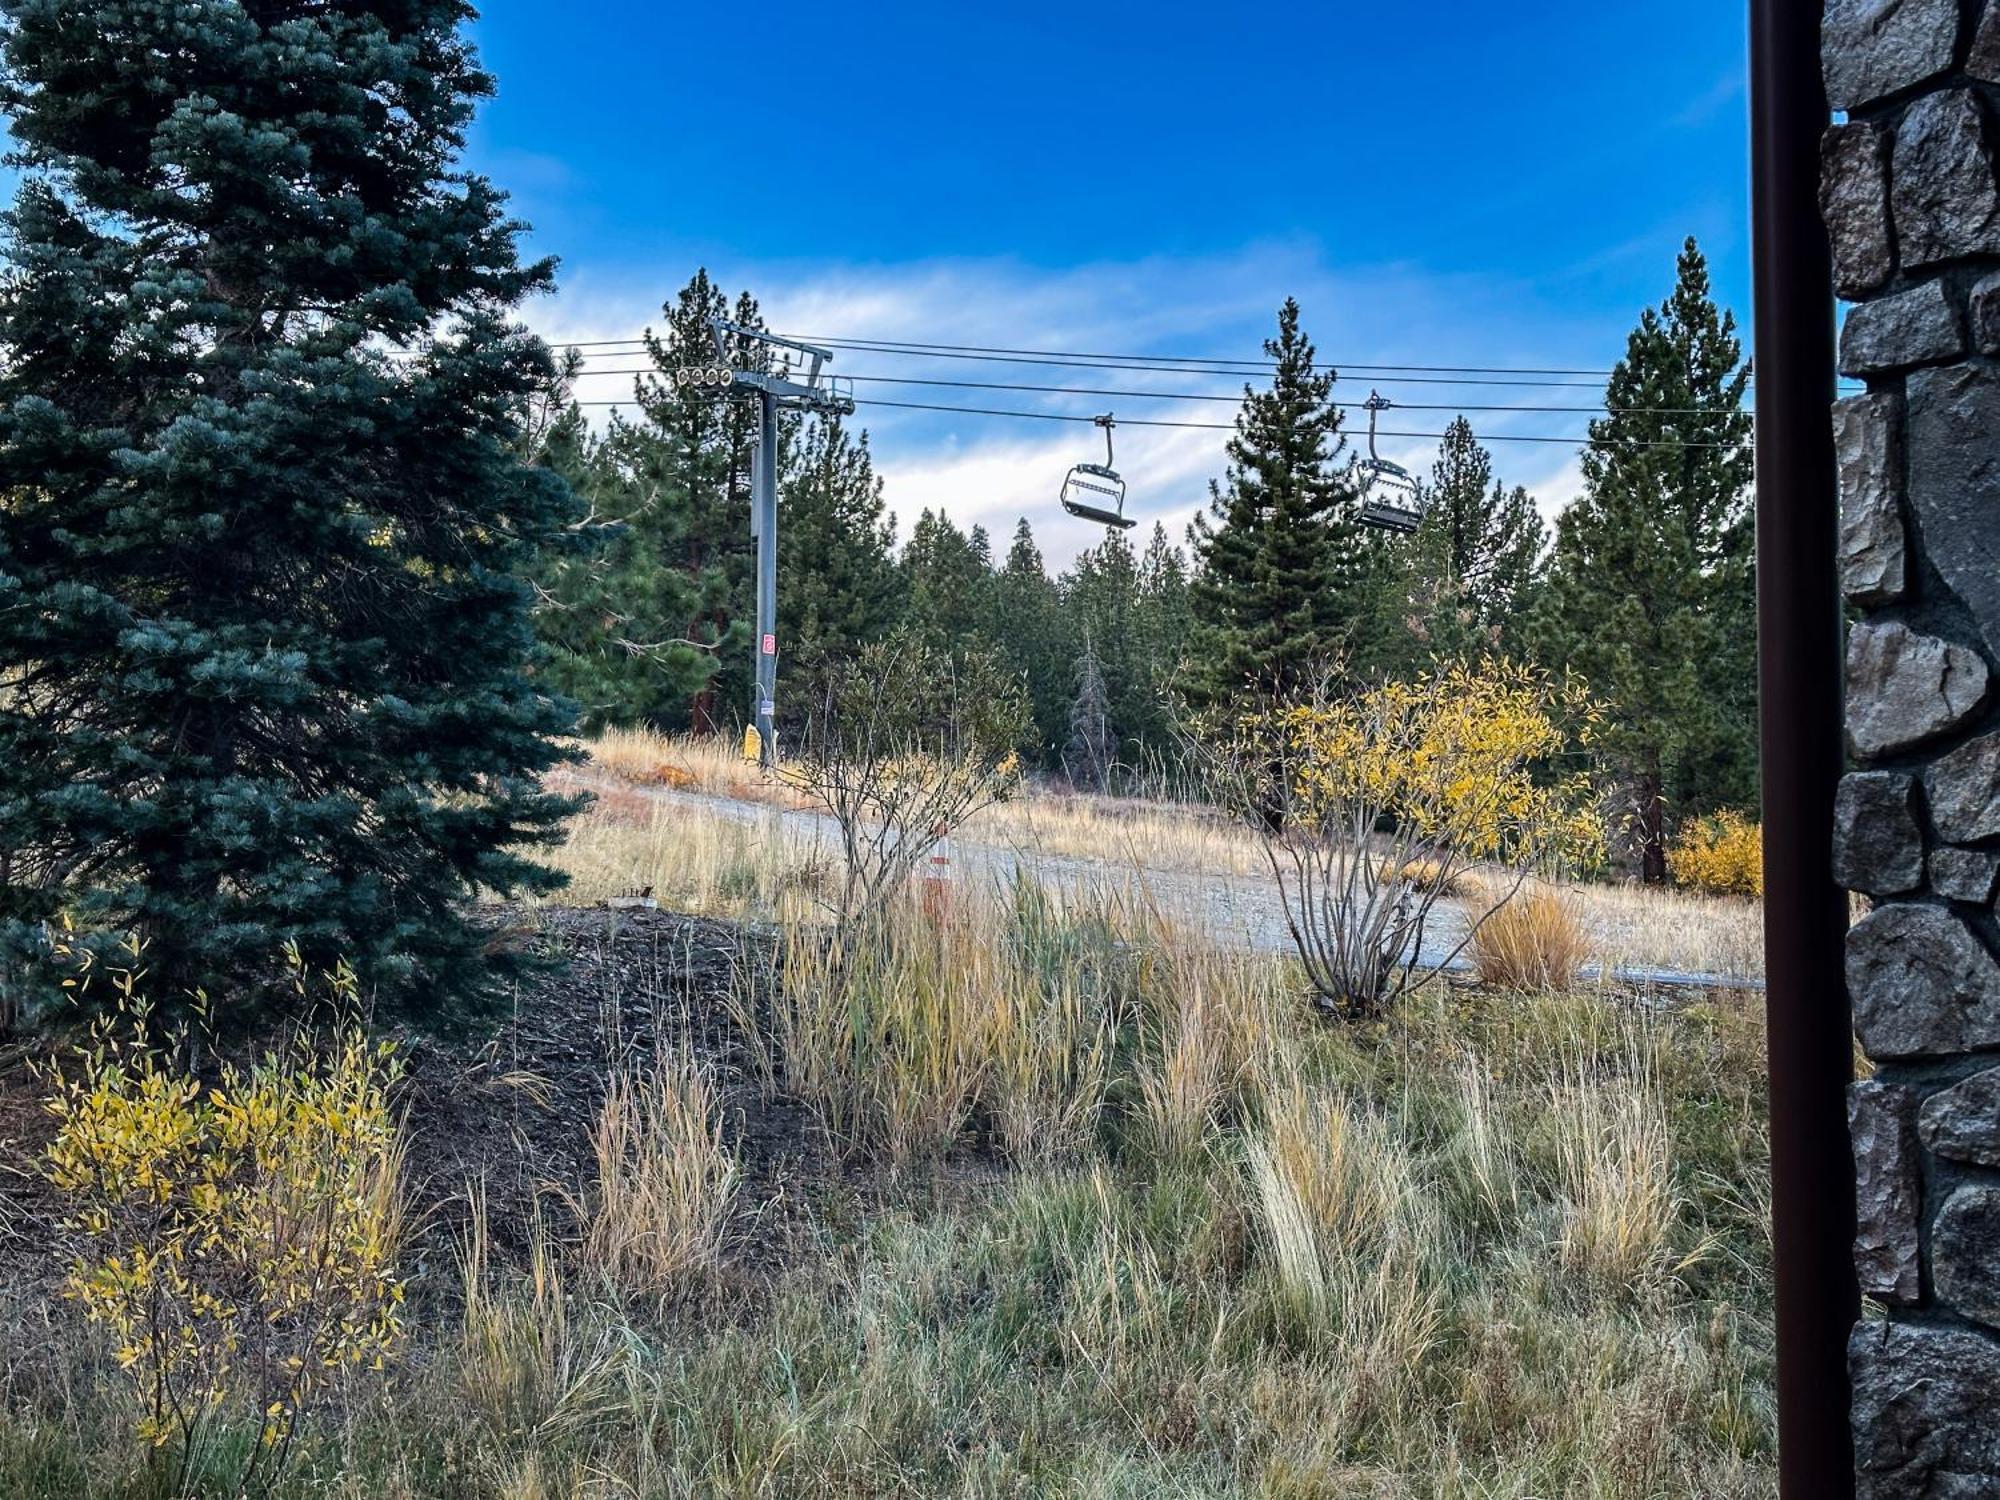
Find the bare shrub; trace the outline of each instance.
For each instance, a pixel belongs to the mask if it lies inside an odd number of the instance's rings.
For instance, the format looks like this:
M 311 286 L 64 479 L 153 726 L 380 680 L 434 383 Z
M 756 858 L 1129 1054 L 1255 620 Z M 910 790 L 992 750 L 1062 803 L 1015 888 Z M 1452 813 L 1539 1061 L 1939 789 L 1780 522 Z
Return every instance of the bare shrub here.
M 821 669 L 787 777 L 829 812 L 839 830 L 845 877 L 839 900 L 840 915 L 848 924 L 864 924 L 880 915 L 935 847 L 976 813 L 1011 796 L 1020 782 L 1020 752 L 1031 730 L 1031 706 L 1020 680 L 981 652 L 955 657 L 901 636 Z

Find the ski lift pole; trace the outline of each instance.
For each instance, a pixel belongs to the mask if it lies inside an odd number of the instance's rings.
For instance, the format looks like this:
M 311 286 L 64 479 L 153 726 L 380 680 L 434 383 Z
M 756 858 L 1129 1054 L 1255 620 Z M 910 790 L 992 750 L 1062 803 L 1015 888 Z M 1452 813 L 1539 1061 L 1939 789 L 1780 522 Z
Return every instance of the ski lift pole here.
M 829 416 L 852 414 L 854 398 L 823 370 L 833 355 L 823 348 L 715 317 L 709 321 L 717 366 L 685 372 L 697 377 L 700 384 L 722 386 L 737 393 L 754 392 L 758 400 L 758 430 L 752 461 L 751 527 L 756 546 L 755 652 L 750 727 L 746 735 L 746 757 L 753 749 L 762 768 L 776 769 L 775 690 L 777 657 L 778 525 L 777 502 L 778 412 L 780 408 Z M 731 355 L 751 346 L 781 353 L 782 361 L 775 372 L 763 361 L 749 362 L 749 368 L 733 370 Z
M 753 463 L 753 528 L 757 545 L 756 602 L 755 612 L 757 643 L 753 689 L 752 720 L 759 738 L 759 765 L 768 770 L 776 765 L 775 714 L 777 565 L 778 522 L 776 488 L 777 438 L 777 394 L 767 387 L 758 392 L 759 428 Z

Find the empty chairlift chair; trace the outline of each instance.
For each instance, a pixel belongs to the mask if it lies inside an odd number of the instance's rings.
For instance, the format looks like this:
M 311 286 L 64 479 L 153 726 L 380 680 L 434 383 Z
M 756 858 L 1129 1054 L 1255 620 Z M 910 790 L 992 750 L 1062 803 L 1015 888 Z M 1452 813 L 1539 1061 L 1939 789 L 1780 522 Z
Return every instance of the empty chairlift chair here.
M 1067 513 L 1117 529 L 1131 529 L 1137 521 L 1124 515 L 1126 484 L 1113 467 L 1112 432 L 1115 422 L 1111 413 L 1094 418 L 1094 423 L 1105 430 L 1107 451 L 1105 464 L 1079 463 L 1070 468 L 1061 488 L 1060 502 Z
M 1377 414 L 1391 408 L 1393 403 L 1372 391 L 1364 406 L 1369 414 L 1369 456 L 1357 465 L 1361 478 L 1361 522 L 1366 525 L 1402 533 L 1416 532 L 1422 519 L 1423 502 L 1421 487 L 1405 468 L 1380 457 L 1376 447 Z

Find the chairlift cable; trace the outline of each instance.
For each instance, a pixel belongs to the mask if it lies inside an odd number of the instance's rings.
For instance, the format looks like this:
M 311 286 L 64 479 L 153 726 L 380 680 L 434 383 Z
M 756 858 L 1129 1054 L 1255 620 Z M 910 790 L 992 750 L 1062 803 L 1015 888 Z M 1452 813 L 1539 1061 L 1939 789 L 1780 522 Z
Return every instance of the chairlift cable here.
M 832 348 L 917 358 L 957 359 L 1070 368 L 1141 371 L 1150 373 L 1209 374 L 1239 379 L 1269 373 L 1273 366 L 1268 359 L 1247 360 L 1213 357 L 1096 354 L 1064 351 L 987 351 L 985 346 L 924 345 L 900 341 L 849 339 L 821 339 L 813 341 Z M 1360 362 L 1319 361 L 1313 368 L 1334 372 L 1429 372 L 1436 377 L 1449 374 L 1523 376 L 1602 374 L 1607 379 L 1610 372 L 1531 367 L 1368 364 Z M 1525 386 L 1597 389 L 1601 381 L 1558 379 L 1466 379 L 1422 378 L 1406 373 L 1380 375 L 1380 383 Z M 643 338 L 550 344 L 555 349 L 624 348 L 644 347 Z M 1842 385 L 1857 386 L 1861 382 L 1843 377 Z
M 1480 441 L 1533 443 L 1595 448 L 1656 447 L 1735 449 L 1749 447 L 1748 442 L 1728 443 L 1700 440 L 1598 438 L 1508 434 L 1481 434 Z M 970 415 L 1095 424 L 1097 418 L 1078 414 L 1039 412 L 900 401 L 871 397 L 855 398 L 858 405 Z M 1174 429 L 1235 431 L 1235 424 L 1132 418 L 1118 418 L 1118 425 Z M 1381 431 L 1379 436 L 1411 440 L 1442 441 L 1446 434 L 1433 432 Z M 642 402 L 598 400 L 574 403 L 582 408 L 623 408 L 644 406 Z
M 1229 403 L 1240 405 L 1244 398 L 1238 393 L 1188 392 L 1095 388 L 858 374 L 841 377 L 858 383 L 904 385 L 1068 395 Z M 1399 410 L 1604 416 L 1613 415 L 1705 416 L 1718 414 L 1706 408 L 1658 408 L 1397 402 Z M 577 378 L 662 376 L 661 370 L 650 368 L 582 371 Z M 1327 404 L 1342 410 L 1366 410 L 1366 403 L 1334 401 Z M 1746 408 L 1725 414 L 1753 416 Z

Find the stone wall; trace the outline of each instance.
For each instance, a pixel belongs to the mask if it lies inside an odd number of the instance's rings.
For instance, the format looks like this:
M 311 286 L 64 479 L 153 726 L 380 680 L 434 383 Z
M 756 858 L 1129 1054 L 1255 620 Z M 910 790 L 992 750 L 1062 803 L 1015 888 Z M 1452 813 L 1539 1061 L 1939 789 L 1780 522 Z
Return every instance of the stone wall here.
M 1852 303 L 1840 339 L 1840 367 L 1867 387 L 1835 404 L 1843 590 L 1855 615 L 1848 642 L 1848 736 L 1853 768 L 1838 792 L 1835 838 L 1837 876 L 1873 904 L 1848 937 L 1847 968 L 1858 1037 L 1877 1069 L 1849 1095 L 1860 1221 L 1855 1253 L 1863 1293 L 1887 1311 L 1863 1320 L 1851 1339 L 1858 1494 L 1867 1498 L 2000 1496 L 2000 960 L 2000 691 L 2000 105 L 2000 0 L 1833 0 L 1825 8 L 1824 71 L 1831 108 L 1846 116 L 1824 138 L 1822 195 L 1840 296 Z

